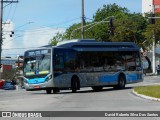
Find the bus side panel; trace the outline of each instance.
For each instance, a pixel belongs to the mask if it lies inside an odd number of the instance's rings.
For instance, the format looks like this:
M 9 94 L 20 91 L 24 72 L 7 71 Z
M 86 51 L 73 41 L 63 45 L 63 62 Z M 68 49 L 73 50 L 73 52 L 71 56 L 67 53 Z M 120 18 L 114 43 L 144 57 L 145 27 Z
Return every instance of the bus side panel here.
M 118 83 L 118 73 L 114 74 L 116 73 L 97 72 L 91 72 L 89 73 L 80 73 L 79 75 L 81 79 L 81 85 L 82 87 L 86 87 L 87 85 L 87 87 L 96 86 L 101 86 L 114 85 Z
M 59 74 L 59 75 L 54 77 L 54 81 L 55 87 L 61 87 L 59 88 L 64 87 L 70 87 L 71 85 L 71 78 L 73 74 L 67 73 L 62 73 L 64 74 Z
M 90 73 L 64 73 L 66 74 L 62 74 L 55 77 L 54 80 L 55 87 L 64 88 L 70 88 L 71 86 L 71 81 L 73 76 L 77 76 L 79 78 L 80 86 L 83 87 L 90 86 L 96 83 L 93 78 L 94 78 L 92 74 Z
M 66 87 L 70 88 L 71 86 L 71 82 L 73 75 L 76 75 L 79 79 L 81 88 L 82 87 L 99 86 L 99 85 L 104 86 L 110 85 L 114 85 L 118 84 L 118 79 L 120 72 L 115 72 L 117 73 L 113 72 L 90 72 L 86 73 L 67 73 L 61 74 L 55 77 L 54 80 L 54 87 L 58 87 L 61 88 Z M 126 84 L 129 83 L 134 83 L 139 82 L 143 80 L 142 74 L 139 72 L 135 71 L 129 72 L 131 71 L 127 71 L 123 73 L 125 76 L 126 80 Z
M 109 73 L 107 74 L 103 74 L 99 76 L 99 81 L 100 85 L 114 85 L 118 83 L 118 77 L 119 73 Z
M 127 84 L 131 83 L 142 82 L 143 80 L 143 74 L 140 72 L 135 72 L 137 71 L 133 72 L 134 71 L 131 72 L 127 72 L 126 75 L 126 83 L 129 83 Z

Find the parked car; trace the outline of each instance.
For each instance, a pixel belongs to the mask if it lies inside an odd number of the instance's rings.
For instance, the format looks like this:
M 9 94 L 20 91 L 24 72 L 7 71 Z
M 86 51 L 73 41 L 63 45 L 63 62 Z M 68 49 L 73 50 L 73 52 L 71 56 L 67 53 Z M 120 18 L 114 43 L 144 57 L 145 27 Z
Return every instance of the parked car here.
M 3 84 L 3 89 L 6 90 L 15 90 L 16 88 L 16 86 L 11 83 L 13 82 L 9 81 L 5 81 L 4 86 Z
M 6 81 L 2 79 L 1 81 L 0 79 L 0 89 L 2 89 L 5 82 Z

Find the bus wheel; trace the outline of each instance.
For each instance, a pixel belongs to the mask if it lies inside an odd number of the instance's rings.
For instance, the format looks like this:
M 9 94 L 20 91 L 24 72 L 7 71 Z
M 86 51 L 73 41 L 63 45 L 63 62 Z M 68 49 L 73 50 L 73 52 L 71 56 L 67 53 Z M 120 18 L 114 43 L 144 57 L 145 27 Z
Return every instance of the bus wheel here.
M 102 86 L 92 86 L 93 91 L 100 91 L 104 88 Z
M 113 87 L 116 89 L 124 89 L 125 88 L 126 80 L 124 75 L 120 75 L 118 79 L 118 85 Z
M 46 92 L 47 94 L 51 94 L 52 90 L 51 89 L 47 89 Z
M 60 92 L 60 90 L 58 89 L 53 89 L 53 94 L 57 94 L 55 93 Z
M 76 93 L 78 89 L 79 91 L 80 88 L 79 81 L 77 77 L 75 77 L 72 81 L 71 85 L 72 93 Z

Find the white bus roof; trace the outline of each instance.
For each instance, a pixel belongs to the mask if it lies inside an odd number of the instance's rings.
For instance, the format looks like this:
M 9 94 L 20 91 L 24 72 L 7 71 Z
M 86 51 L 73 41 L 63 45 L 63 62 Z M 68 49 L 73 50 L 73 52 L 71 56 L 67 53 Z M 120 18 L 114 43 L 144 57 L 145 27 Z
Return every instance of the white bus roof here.
M 96 42 L 96 40 L 92 39 L 75 39 L 71 40 L 67 40 L 63 41 L 57 43 L 57 46 L 60 46 L 65 44 L 72 43 L 85 42 Z

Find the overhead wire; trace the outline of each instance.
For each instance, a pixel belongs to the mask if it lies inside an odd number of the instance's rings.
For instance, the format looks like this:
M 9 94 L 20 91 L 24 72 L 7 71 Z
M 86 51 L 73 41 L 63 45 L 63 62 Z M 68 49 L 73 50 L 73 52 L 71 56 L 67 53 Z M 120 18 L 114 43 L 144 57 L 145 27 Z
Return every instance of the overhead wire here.
M 38 32 L 42 32 L 42 31 L 47 33 L 43 33 L 43 35 L 48 34 L 49 34 L 50 31 L 47 29 L 46 30 L 47 27 L 53 29 L 51 27 L 65 24 L 79 19 L 81 18 L 79 17 L 77 18 L 76 18 L 69 20 L 59 23 L 51 25 L 44 25 L 41 27 L 36 28 L 27 30 L 17 30 L 20 28 L 24 26 L 24 25 L 18 27 L 13 31 L 18 32 L 27 32 L 27 34 L 30 33 L 31 34 L 35 34 L 35 32 L 38 33 Z M 23 49 L 38 48 L 36 47 L 28 47 L 26 48 L 13 48 L 3 49 L 4 50 L 8 50 L 19 49 Z M 18 4 L 16 4 L 13 14 L 12 19 L 11 17 L 11 21 L 13 21 L 15 14 Z M 11 6 L 8 14 L 7 19 L 8 19 L 11 13 L 11 8 L 14 6 Z M 13 39 L 10 40 L 5 42 L 4 44 L 8 44 L 9 42 L 14 41 L 12 40 L 16 38 L 13 38 Z M 4 6 L 5 7 L 6 7 L 12 3 L 10 3 Z M 17 39 L 17 37 L 21 37 L 24 35 L 20 35 L 16 37 Z M 57 28 L 57 27 L 54 29 L 61 29 L 62 27 L 61 28 Z
M 4 8 L 13 3 L 13 0 L 11 2 L 4 6 L 2 7 Z
M 9 17 L 11 13 L 12 8 L 13 6 L 12 7 L 13 0 L 12 1 L 3 7 L 4 8 L 8 6 L 9 4 L 10 6 L 9 11 L 7 17 L 6 18 L 6 22 L 8 20 L 9 20 L 10 17 Z M 13 20 L 15 14 L 18 3 L 16 3 L 16 7 L 15 8 L 12 16 L 10 20 L 10 21 L 14 21 Z M 2 35 L 10 35 L 12 31 L 8 31 L 8 34 L 7 32 L 4 34 Z M 3 25 L 3 29 L 6 25 L 6 24 L 10 24 L 11 23 L 7 23 L 5 22 Z M 3 30 L 3 32 L 4 32 L 4 31 Z
M 23 37 L 23 35 L 19 35 L 15 37 L 14 38 L 4 42 L 5 43 L 2 43 L 6 45 L 14 40 L 15 40 L 20 37 Z
M 7 21 L 9 17 L 11 12 L 12 5 L 11 3 L 8 14 L 6 18 L 6 22 Z
M 39 48 L 41 46 L 38 46 L 34 47 L 26 47 L 18 48 L 14 48 L 2 49 L 5 50 L 11 50 L 22 49 L 26 49 L 35 48 Z
M 46 31 L 46 33 L 43 34 L 50 34 L 47 32 L 50 32 L 50 31 L 46 29 L 47 30 L 44 29 L 48 27 L 49 28 L 55 26 L 61 25 L 74 21 L 78 19 L 80 19 L 80 17 L 78 18 L 74 18 L 76 19 L 69 20 L 59 23 L 51 25 L 44 25 L 41 27 L 36 28 L 27 30 L 17 30 L 22 27 L 24 26 L 20 26 L 14 30 L 17 32 L 29 32 L 33 34 L 35 34 L 36 31 L 37 33 L 42 31 L 45 32 Z M 12 17 L 9 16 L 11 16 L 11 10 L 13 10 L 13 6 L 11 5 L 9 9 L 8 15 L 7 15 L 6 19 L 7 21 L 10 17 L 11 19 L 12 22 L 15 16 L 16 11 L 18 4 L 16 4 L 16 5 L 13 12 L 12 13 Z M 40 47 L 38 45 L 37 47 L 33 47 L 21 48 L 13 48 L 4 49 L 2 50 L 7 50 L 22 49 L 28 49 Z M 8 41 L 4 42 L 4 44 L 7 44 L 12 41 L 16 39 L 15 38 L 20 37 L 21 37 L 24 35 L 20 35 L 16 37 Z M 11 2 L 4 6 L 4 8 L 5 8 L 11 4 L 12 4 L 13 0 Z M 57 26 L 56 29 L 58 29 Z M 4 34 L 7 35 L 7 34 L 8 33 Z M 10 32 L 9 30 L 8 32 Z M 8 34 L 9 36 L 9 33 Z
M 74 19 L 69 20 L 60 23 L 62 23 L 52 24 L 52 25 L 43 25 L 41 27 L 38 27 L 38 28 L 32 28 L 32 29 L 28 29 L 28 30 L 15 30 L 15 31 L 21 31 L 21 32 L 24 32 L 27 31 L 27 32 L 37 32 L 37 31 L 44 31 L 45 28 L 48 28 L 48 27 L 50 28 L 54 26 L 62 25 L 80 19 L 80 17 Z M 63 27 L 64 29 L 65 27 Z M 57 28 L 57 27 L 54 27 Z M 60 28 L 60 27 L 59 27 Z M 62 28 L 62 27 L 61 27 Z M 44 29 L 43 28 L 44 28 Z
M 18 3 L 16 3 L 15 10 L 14 8 L 12 19 L 11 17 L 11 21 L 13 21 L 15 15 L 18 5 Z

